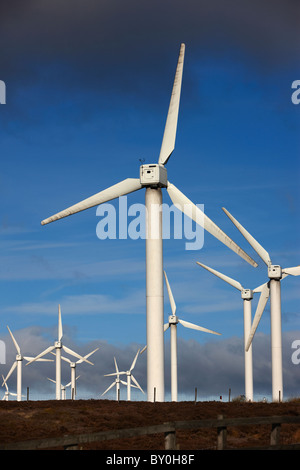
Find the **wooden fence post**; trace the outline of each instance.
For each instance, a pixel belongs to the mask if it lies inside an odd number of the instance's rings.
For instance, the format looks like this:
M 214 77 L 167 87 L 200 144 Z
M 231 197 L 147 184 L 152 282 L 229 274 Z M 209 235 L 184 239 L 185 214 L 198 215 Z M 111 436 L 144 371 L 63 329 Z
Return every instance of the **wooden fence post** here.
M 222 426 L 218 426 L 217 429 L 217 450 L 223 450 L 226 448 L 227 438 L 227 427 Z M 218 420 L 222 421 L 224 417 L 223 415 L 218 415 Z
M 270 444 L 271 446 L 275 445 L 279 445 L 280 437 L 280 432 L 281 424 L 279 423 L 273 423 L 272 426 L 270 438 Z
M 165 450 L 176 450 L 176 431 L 175 427 L 171 426 L 170 430 L 166 431 L 165 434 Z

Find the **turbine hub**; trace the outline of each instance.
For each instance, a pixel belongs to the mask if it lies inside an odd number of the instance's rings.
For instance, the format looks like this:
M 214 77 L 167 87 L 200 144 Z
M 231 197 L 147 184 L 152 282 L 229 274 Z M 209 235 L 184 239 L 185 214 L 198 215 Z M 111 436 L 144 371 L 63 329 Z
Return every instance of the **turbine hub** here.
M 140 183 L 144 186 L 149 186 L 155 188 L 162 187 L 166 188 L 168 183 L 167 178 L 167 170 L 163 165 L 159 164 L 149 164 L 145 165 L 140 165 Z
M 56 341 L 55 344 L 55 348 L 57 348 L 61 349 L 62 348 L 62 344 L 61 341 Z
M 170 315 L 169 318 L 169 324 L 178 324 L 178 317 L 175 315 Z
M 17 354 L 16 356 L 16 360 L 18 361 L 22 361 L 22 357 L 21 354 Z
M 253 291 L 250 289 L 243 289 L 241 293 L 241 296 L 243 300 L 249 300 L 253 299 Z
M 268 277 L 271 279 L 280 280 L 282 277 L 282 271 L 281 266 L 277 265 L 270 265 L 268 268 Z

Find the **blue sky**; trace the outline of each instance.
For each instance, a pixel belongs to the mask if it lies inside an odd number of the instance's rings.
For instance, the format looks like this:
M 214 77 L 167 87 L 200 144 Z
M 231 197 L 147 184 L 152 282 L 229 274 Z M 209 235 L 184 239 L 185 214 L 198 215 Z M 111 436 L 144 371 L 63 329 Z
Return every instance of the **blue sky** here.
M 206 232 L 203 249 L 196 251 L 185 251 L 186 240 L 164 240 L 164 263 L 177 305 L 178 313 L 184 319 L 222 333 L 218 338 L 182 328 L 177 332 L 182 341 L 182 369 L 193 359 L 193 348 L 216 348 L 222 352 L 243 339 L 242 305 L 239 292 L 195 265 L 200 261 L 240 281 L 245 287 L 254 288 L 266 281 L 266 267 L 221 210 L 225 206 L 268 251 L 274 263 L 287 267 L 299 264 L 299 173 L 299 107 L 291 102 L 292 82 L 299 78 L 297 11 L 293 2 L 275 1 L 270 14 L 267 2 L 228 2 L 226 9 L 222 2 L 178 2 L 125 2 L 101 3 L 92 1 L 70 2 L 10 2 L 10 7 L 2 7 L 0 79 L 6 82 L 6 104 L 0 106 L 1 171 L 0 175 L 1 311 L 0 336 L 7 344 L 7 368 L 12 360 L 6 324 L 25 344 L 30 336 L 30 354 L 36 353 L 49 336 L 55 339 L 58 305 L 61 304 L 64 328 L 70 342 L 87 353 L 93 345 L 102 344 L 94 364 L 101 366 L 97 386 L 100 391 L 106 388 L 102 375 L 112 370 L 114 353 L 130 362 L 137 347 L 145 345 L 145 240 L 99 240 L 96 235 L 97 217 L 95 208 L 43 227 L 41 220 L 128 177 L 139 177 L 140 158 L 147 163 L 157 163 L 168 108 L 180 43 L 186 44 L 181 101 L 175 150 L 167 165 L 169 180 L 196 204 L 204 204 L 205 213 L 259 263 L 258 269 L 253 268 Z M 288 390 L 292 393 L 299 387 L 299 369 L 290 362 L 291 342 L 300 337 L 299 280 L 290 276 L 282 282 L 282 317 Z M 269 368 L 269 303 L 258 329 L 257 348 L 264 347 L 264 359 Z M 238 394 L 243 392 L 241 363 L 235 377 L 229 365 L 233 361 L 231 356 L 219 367 L 233 377 L 217 385 L 212 394 L 236 379 Z M 128 205 L 145 202 L 143 190 L 128 196 Z M 145 359 L 141 359 L 139 374 L 145 388 Z M 266 394 L 271 380 L 260 381 L 258 388 Z M 165 289 L 165 321 L 171 311 Z M 190 388 L 190 377 L 186 377 L 181 389 Z M 172 204 L 164 190 L 164 203 Z M 112 203 L 118 212 L 119 204 L 117 200 Z M 258 300 L 254 297 L 253 314 Z

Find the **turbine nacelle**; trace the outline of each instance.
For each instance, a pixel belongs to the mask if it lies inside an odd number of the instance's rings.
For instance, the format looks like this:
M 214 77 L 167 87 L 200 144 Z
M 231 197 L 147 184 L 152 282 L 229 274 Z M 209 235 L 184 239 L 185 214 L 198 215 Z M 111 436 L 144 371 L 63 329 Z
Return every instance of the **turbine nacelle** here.
M 277 265 L 270 265 L 268 268 L 268 277 L 271 279 L 280 280 L 282 277 L 282 270 L 281 266 Z
M 167 176 L 167 171 L 163 164 L 147 164 L 140 166 L 140 182 L 143 187 L 148 186 L 156 188 L 161 187 L 167 188 L 168 183 Z
M 56 349 L 61 349 L 62 348 L 62 344 L 61 341 L 55 341 L 54 345 Z
M 253 298 L 253 291 L 250 289 L 243 289 L 241 292 L 241 298 L 244 300 L 252 300 Z
M 169 324 L 178 324 L 179 322 L 179 320 L 177 316 L 175 315 L 170 315 L 168 320 L 169 322 Z

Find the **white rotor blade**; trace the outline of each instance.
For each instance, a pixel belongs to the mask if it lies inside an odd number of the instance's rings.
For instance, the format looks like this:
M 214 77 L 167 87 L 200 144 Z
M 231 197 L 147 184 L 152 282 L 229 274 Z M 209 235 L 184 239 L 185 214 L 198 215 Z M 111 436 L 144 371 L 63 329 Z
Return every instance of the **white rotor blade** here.
M 133 192 L 142 188 L 140 181 L 140 179 L 128 178 L 86 199 L 42 221 L 41 224 L 44 225 L 57 220 L 98 205 L 116 198 Z
M 252 291 L 255 293 L 262 292 L 262 291 L 266 284 L 269 284 L 267 283 L 269 282 L 265 283 L 259 286 Z
M 215 275 L 226 282 L 240 291 L 244 290 L 243 289 L 242 285 L 237 281 L 215 270 L 197 261 L 196 263 Z
M 262 315 L 270 295 L 269 283 L 266 283 L 261 291 L 261 294 L 259 300 L 254 318 L 250 332 L 248 340 L 246 345 L 245 350 L 248 351 L 253 339 L 255 333 Z
M 88 364 L 94 365 L 94 364 L 83 357 L 81 356 L 77 353 L 73 351 L 69 348 L 63 345 L 62 347 L 64 350 L 66 352 L 80 359 L 85 362 L 90 363 Z
M 181 211 L 191 218 L 198 224 L 227 246 L 254 267 L 258 266 L 256 262 L 246 253 L 210 219 L 191 201 L 180 191 L 172 184 L 168 183 L 167 190 L 172 201 Z
M 137 381 L 132 374 L 131 377 L 133 381 L 142 392 L 143 393 L 144 393 L 143 389 L 142 389 Z
M 99 349 L 100 348 L 97 348 L 91 352 L 83 357 L 85 358 L 86 359 L 89 357 Z M 82 363 L 84 361 L 81 359 L 77 361 L 76 360 L 76 364 Z
M 106 392 L 103 392 L 101 396 L 102 396 L 110 390 L 115 384 L 115 382 L 114 382 L 104 391 Z
M 169 323 L 165 323 L 167 324 L 164 324 L 164 332 L 167 331 L 168 327 L 169 329 L 170 324 Z
M 55 346 L 51 346 L 49 347 L 41 353 L 26 364 L 26 366 L 37 360 L 48 353 L 49 353 L 55 349 Z
M 167 287 L 169 298 L 171 306 L 172 314 L 175 315 L 176 313 L 176 304 L 174 300 L 174 299 L 168 279 L 165 271 L 164 270 L 164 274 Z
M 117 373 L 119 373 L 119 370 L 117 364 L 116 358 L 114 357 L 115 368 Z
M 223 210 L 238 229 L 261 258 L 265 263 L 267 266 L 271 265 L 271 260 L 269 254 L 254 238 L 228 211 L 228 210 L 223 207 Z
M 180 50 L 171 97 L 164 133 L 158 163 L 163 165 L 166 164 L 175 147 L 176 134 L 177 128 L 178 117 L 181 89 L 183 69 L 185 49 L 185 45 L 181 44 Z
M 300 266 L 295 266 L 297 267 L 285 268 L 281 271 L 286 274 L 296 276 L 300 275 Z
M 39 362 L 52 362 L 55 360 L 51 359 L 40 358 L 35 361 Z M 30 361 L 35 358 L 32 357 L 26 356 L 23 356 L 23 358 L 29 361 Z M 52 352 L 51 354 L 53 354 Z M 54 354 L 55 356 L 55 353 Z
M 6 384 L 6 382 L 11 375 L 15 369 L 17 365 L 17 361 L 15 361 L 12 366 L 5 379 L 4 378 L 3 376 L 3 382 L 2 387 L 5 382 Z
M 20 354 L 21 354 L 20 348 L 11 331 L 7 325 L 7 328 L 14 343 L 17 351 L 19 355 Z
M 134 368 L 137 360 L 138 354 L 139 356 L 140 349 L 137 351 L 137 353 L 131 365 L 130 370 L 131 372 Z
M 58 341 L 61 341 L 61 339 L 63 335 L 62 323 L 61 314 L 61 309 L 59 304 L 58 311 L 59 309 L 58 320 Z
M 178 321 L 185 327 L 201 331 L 213 334 L 220 335 L 222 335 L 221 334 L 205 328 L 203 327 L 201 327 L 192 323 L 185 321 L 179 319 Z

